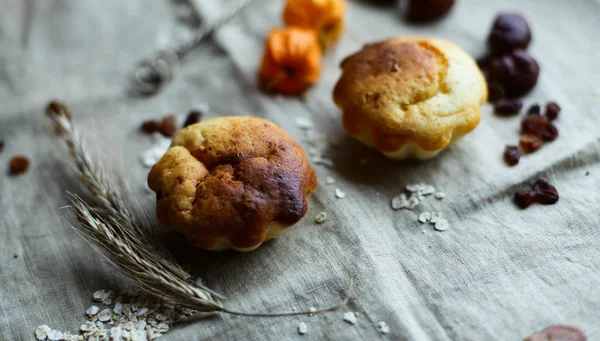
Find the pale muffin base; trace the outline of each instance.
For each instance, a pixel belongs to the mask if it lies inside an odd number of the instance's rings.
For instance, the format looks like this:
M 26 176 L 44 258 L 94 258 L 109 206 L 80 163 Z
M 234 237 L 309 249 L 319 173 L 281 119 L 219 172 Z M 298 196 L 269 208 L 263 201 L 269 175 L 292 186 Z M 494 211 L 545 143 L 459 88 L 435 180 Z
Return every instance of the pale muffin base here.
M 422 148 L 416 143 L 412 141 L 404 144 L 399 150 L 392 152 L 382 152 L 383 155 L 390 159 L 399 161 L 408 159 L 425 160 L 431 159 L 437 156 L 440 152 L 456 143 L 466 135 L 466 133 L 457 133 L 455 132 L 451 141 L 446 147 L 436 150 L 426 150 Z M 371 148 L 375 148 L 372 143 L 371 135 L 364 134 L 360 136 L 353 136 Z
M 220 238 L 217 242 L 214 247 L 210 248 L 206 250 L 217 251 L 234 250 L 240 252 L 250 252 L 255 250 L 265 242 L 272 239 L 276 238 L 284 232 L 288 227 L 283 226 L 278 224 L 270 224 L 266 231 L 265 239 L 260 243 L 254 246 L 246 248 L 239 248 L 234 246 L 228 239 L 224 238 Z

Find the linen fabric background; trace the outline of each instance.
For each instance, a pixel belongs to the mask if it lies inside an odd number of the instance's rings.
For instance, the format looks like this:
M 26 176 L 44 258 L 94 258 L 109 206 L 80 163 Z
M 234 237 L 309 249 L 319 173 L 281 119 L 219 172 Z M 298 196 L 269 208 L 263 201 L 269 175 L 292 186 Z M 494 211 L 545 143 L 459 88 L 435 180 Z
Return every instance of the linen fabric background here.
M 127 94 L 128 75 L 139 58 L 150 56 L 158 48 L 172 47 L 190 36 L 190 28 L 176 20 L 176 4 L 166 0 L 70 0 L 36 1 L 30 27 L 23 12 L 26 1 L 0 0 L 0 135 L 7 142 L 0 161 L 4 173 L 11 155 L 22 154 L 31 158 L 31 170 L 19 177 L 0 176 L 0 340 L 30 340 L 37 325 L 47 324 L 53 329 L 78 331 L 95 290 L 130 287 L 68 224 L 75 222 L 66 208 L 65 191 L 80 191 L 61 142 L 51 134 L 42 110 L 50 98 L 67 101 L 96 158 L 123 170 L 126 178 L 149 206 L 155 199 L 144 190 L 147 170 L 140 165 L 139 156 L 152 142 L 137 131 L 142 121 L 177 112 L 181 117 L 191 108 L 210 105 L 205 118 L 223 115 L 254 115 L 271 119 L 308 148 L 306 135 L 295 123 L 296 117 L 310 118 L 331 143 L 325 154 L 335 162 L 332 168 L 314 165 L 321 186 L 309 200 L 310 208 L 305 219 L 277 239 L 248 254 L 206 252 L 190 248 L 179 235 L 167 233 L 165 237 L 182 264 L 190 265 L 208 286 L 229 297 L 228 306 L 247 311 L 283 311 L 333 305 L 342 297 L 347 283 L 346 266 L 355 282 L 353 298 L 344 310 L 307 317 L 255 318 L 208 313 L 176 326 L 159 340 L 518 340 L 553 323 L 578 326 L 592 340 L 600 340 L 600 102 L 598 43 L 600 8 L 599 1 L 527 0 L 459 0 L 448 18 L 428 25 L 409 25 L 396 11 L 359 1 L 349 1 L 345 32 L 337 47 L 324 57 L 321 81 L 302 99 L 265 95 L 257 90 L 256 77 L 266 35 L 271 27 L 281 26 L 282 1 L 268 0 L 257 3 L 186 59 L 178 77 L 161 95 L 148 98 L 132 97 Z M 511 169 L 502 163 L 503 146 L 518 142 L 520 117 L 502 118 L 493 115 L 491 105 L 483 106 L 480 127 L 451 149 L 428 162 L 392 162 L 348 137 L 340 126 L 340 113 L 331 100 L 331 91 L 339 75 L 339 61 L 366 43 L 397 35 L 430 35 L 451 40 L 475 56 L 484 55 L 488 30 L 497 12 L 506 10 L 522 12 L 531 24 L 534 40 L 529 50 L 539 61 L 542 72 L 536 89 L 523 100 L 527 105 L 555 100 L 564 108 L 557 123 L 561 136 Z M 540 177 L 556 185 L 561 197 L 555 206 L 534 205 L 523 212 L 511 202 L 514 192 L 530 185 Z M 431 184 L 448 194 L 442 202 L 429 198 L 413 211 L 392 211 L 389 200 L 415 181 Z M 419 212 L 440 211 L 452 226 L 441 233 L 417 222 Z M 212 22 L 232 1 L 200 0 L 195 3 L 205 22 Z M 359 312 L 357 326 L 341 321 L 345 311 Z M 390 327 L 388 336 L 377 333 L 376 322 L 385 320 Z M 329 218 L 320 226 L 313 222 L 314 216 L 324 210 Z M 299 321 L 307 323 L 308 333 L 302 337 L 296 333 Z M 336 186 L 348 194 L 341 200 L 334 196 Z M 333 185 L 324 184 L 328 175 L 338 181 Z

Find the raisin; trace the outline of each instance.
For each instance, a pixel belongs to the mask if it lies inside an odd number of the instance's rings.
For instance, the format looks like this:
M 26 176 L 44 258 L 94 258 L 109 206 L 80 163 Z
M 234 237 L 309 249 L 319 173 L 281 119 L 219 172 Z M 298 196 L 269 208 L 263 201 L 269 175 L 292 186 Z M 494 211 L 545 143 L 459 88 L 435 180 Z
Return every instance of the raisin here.
M 546 117 L 539 115 L 529 115 L 524 117 L 521 123 L 521 127 L 522 133 L 527 134 L 532 134 L 541 137 L 546 130 L 548 130 L 550 123 Z
M 9 173 L 12 175 L 18 175 L 23 173 L 26 172 L 29 167 L 30 162 L 29 161 L 26 157 L 22 156 L 15 156 L 10 160 L 9 169 Z
M 161 128 L 161 122 L 154 120 L 147 120 L 149 121 L 144 121 L 141 127 L 141 131 L 150 134 L 155 132 L 159 132 Z
M 534 201 L 536 197 L 536 193 L 533 191 L 522 191 L 515 193 L 515 194 L 514 198 L 515 202 L 520 208 L 524 209 L 530 206 Z
M 183 129 L 184 128 L 193 124 L 200 122 L 201 119 L 203 114 L 201 111 L 197 110 L 191 110 L 188 115 L 183 125 Z
M 427 21 L 437 19 L 447 14 L 451 9 L 454 3 L 454 0 L 410 0 L 407 14 L 407 18 L 412 21 Z
M 549 123 L 546 129 L 542 132 L 541 137 L 544 141 L 553 141 L 557 138 L 559 134 L 557 128 L 551 123 Z
M 522 136 L 521 137 L 519 143 L 520 146 L 524 153 L 531 153 L 536 151 L 541 148 L 543 144 L 543 140 L 539 137 L 535 135 L 530 134 L 526 134 Z
M 574 327 L 567 326 L 561 325 L 552 325 L 534 333 L 523 341 L 586 341 L 587 339 L 584 333 L 580 330 Z
M 534 104 L 528 109 L 527 114 L 530 115 L 540 115 L 541 113 L 541 108 L 539 104 Z
M 546 117 L 550 120 L 555 120 L 558 116 L 561 110 L 561 107 L 555 102 L 550 102 L 546 104 L 545 113 Z
M 495 104 L 495 113 L 501 115 L 515 115 L 519 113 L 523 106 L 522 102 L 521 102 L 517 100 L 504 99 L 497 101 Z
M 559 200 L 559 195 L 555 187 L 544 180 L 540 179 L 534 183 L 533 188 L 535 192 L 535 202 L 546 205 L 551 205 L 557 203 Z
M 520 14 L 514 13 L 501 13 L 496 19 L 492 27 L 488 40 L 488 42 L 494 54 L 502 54 L 509 53 L 516 49 L 525 49 L 530 43 L 532 38 L 530 28 L 527 22 Z
M 491 83 L 489 86 L 489 91 L 488 89 L 489 95 L 489 101 L 493 103 L 497 102 L 505 97 L 505 93 L 504 89 L 500 84 L 496 83 Z
M 504 161 L 510 166 L 512 166 L 517 165 L 522 155 L 522 151 L 520 147 L 516 146 L 506 146 L 504 154 Z
M 535 59 L 526 52 L 522 50 L 516 50 L 511 53 L 510 57 L 514 64 L 514 67 L 506 77 L 504 85 L 507 96 L 512 97 L 518 97 L 526 94 L 534 88 L 538 80 L 540 69 L 539 65 Z
M 176 117 L 173 115 L 169 115 L 171 116 L 167 116 L 162 120 L 160 130 L 161 134 L 166 137 L 172 137 L 177 131 L 177 126 Z

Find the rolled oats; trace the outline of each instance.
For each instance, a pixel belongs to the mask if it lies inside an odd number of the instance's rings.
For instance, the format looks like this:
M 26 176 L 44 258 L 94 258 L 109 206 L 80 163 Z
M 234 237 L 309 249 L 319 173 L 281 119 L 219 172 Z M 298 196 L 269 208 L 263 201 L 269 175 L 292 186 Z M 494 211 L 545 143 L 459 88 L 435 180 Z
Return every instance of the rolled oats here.
M 46 340 L 48 334 L 51 330 L 51 328 L 49 326 L 45 325 L 41 325 L 36 328 L 35 333 L 37 340 Z
M 327 216 L 326 212 L 321 212 L 317 214 L 314 219 L 315 223 L 320 224 L 324 222 L 326 220 Z
M 298 333 L 301 335 L 303 335 L 307 333 L 307 326 L 304 322 L 300 322 L 298 326 Z
M 435 198 L 439 200 L 441 200 L 445 198 L 446 194 L 443 192 L 436 192 L 434 195 Z
M 430 221 L 431 219 L 431 213 L 427 212 L 424 212 L 420 214 L 419 218 L 419 222 L 424 223 L 426 223 Z
M 91 306 L 86 312 L 87 315 L 90 316 L 96 315 L 99 311 L 99 307 L 95 306 Z
M 385 321 L 381 321 L 377 323 L 377 327 L 380 333 L 385 334 L 389 333 L 390 329 L 386 322 Z
M 341 190 L 342 189 L 336 188 L 335 191 L 335 196 L 340 199 L 344 198 L 346 195 L 346 193 Z
M 440 219 L 434 226 L 435 230 L 440 231 L 446 231 L 449 226 L 449 225 L 448 221 L 444 219 Z
M 357 322 L 356 314 L 353 312 L 345 312 L 343 316 L 343 320 L 353 325 L 355 325 Z

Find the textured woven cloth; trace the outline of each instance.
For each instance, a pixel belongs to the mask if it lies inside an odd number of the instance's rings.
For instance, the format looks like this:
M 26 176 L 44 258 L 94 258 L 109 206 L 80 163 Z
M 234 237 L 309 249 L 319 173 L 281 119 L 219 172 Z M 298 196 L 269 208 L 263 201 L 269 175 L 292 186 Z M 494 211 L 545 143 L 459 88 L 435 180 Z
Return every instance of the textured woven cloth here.
M 321 185 L 312 197 L 306 218 L 278 239 L 249 254 L 204 252 L 190 248 L 180 236 L 169 234 L 167 243 L 183 264 L 190 265 L 209 287 L 229 297 L 228 306 L 245 311 L 275 312 L 333 305 L 341 299 L 347 283 L 346 267 L 354 280 L 353 300 L 341 311 L 301 317 L 261 318 L 208 314 L 176 326 L 159 340 L 520 340 L 535 331 L 552 324 L 574 325 L 585 331 L 590 340 L 600 340 L 600 143 L 598 38 L 600 5 L 597 1 L 460 0 L 448 18 L 429 25 L 409 26 L 395 11 L 359 1 L 349 1 L 346 32 L 336 48 L 324 57 L 321 81 L 302 99 L 263 95 L 257 90 L 256 73 L 268 28 L 281 25 L 282 1 L 267 0 L 255 5 L 185 60 L 178 78 L 161 95 L 145 99 L 126 95 L 127 77 L 136 61 L 161 47 L 169 47 L 190 36 L 190 28 L 177 22 L 175 2 L 164 0 L 90 0 L 22 1 L 0 0 L 0 135 L 7 143 L 0 155 L 0 168 L 5 169 L 11 155 L 24 154 L 33 161 L 29 172 L 19 177 L 0 176 L 0 340 L 30 340 L 37 325 L 46 324 L 55 329 L 77 331 L 91 302 L 91 294 L 97 289 L 119 289 L 129 286 L 67 223 L 75 223 L 63 206 L 67 204 L 64 192 L 79 190 L 60 143 L 51 135 L 41 110 L 51 97 L 68 102 L 96 157 L 127 170 L 124 175 L 150 205 L 153 198 L 144 192 L 147 170 L 139 164 L 139 154 L 150 146 L 150 139 L 136 131 L 143 120 L 208 104 L 207 118 L 222 115 L 257 115 L 274 121 L 308 148 L 307 136 L 294 121 L 299 117 L 310 118 L 330 143 L 325 155 L 334 161 L 332 168 L 314 165 Z M 526 105 L 555 100 L 564 108 L 557 124 L 561 136 L 511 169 L 504 165 L 501 156 L 505 145 L 518 141 L 519 118 L 498 118 L 485 104 L 480 126 L 457 145 L 429 162 L 392 162 L 348 137 L 340 126 L 340 114 L 330 96 L 339 73 L 338 62 L 368 42 L 396 35 L 431 35 L 451 40 L 476 56 L 484 54 L 487 31 L 498 10 L 518 10 L 529 19 L 535 36 L 529 51 L 538 59 L 542 70 L 538 86 L 525 99 Z M 530 185 L 540 177 L 556 185 L 561 197 L 555 206 L 535 205 L 520 211 L 512 201 L 514 192 Z M 430 197 L 414 210 L 392 211 L 389 200 L 415 181 L 431 184 L 448 194 L 441 202 Z M 417 222 L 418 213 L 438 211 L 450 221 L 450 229 L 441 233 Z M 211 22 L 230 2 L 219 0 L 196 1 L 205 22 Z M 342 321 L 343 312 L 359 312 L 356 326 Z M 379 335 L 376 323 L 386 320 L 391 333 Z M 312 219 L 320 211 L 327 212 L 327 220 L 318 226 Z M 306 322 L 308 333 L 300 337 L 296 329 L 300 321 Z M 335 187 L 347 192 L 344 199 L 335 198 Z M 34 3 L 32 15 L 24 15 L 26 3 Z M 337 181 L 332 186 L 324 183 L 328 175 Z

